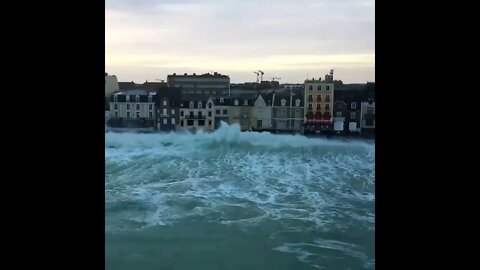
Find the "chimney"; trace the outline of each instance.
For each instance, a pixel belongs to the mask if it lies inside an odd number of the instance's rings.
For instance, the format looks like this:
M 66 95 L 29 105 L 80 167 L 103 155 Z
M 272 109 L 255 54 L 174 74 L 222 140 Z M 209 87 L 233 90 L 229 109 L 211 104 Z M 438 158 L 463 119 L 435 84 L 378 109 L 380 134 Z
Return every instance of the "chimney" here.
M 196 73 L 193 73 L 194 76 L 196 76 Z
M 187 73 L 184 73 L 184 76 L 187 76 Z

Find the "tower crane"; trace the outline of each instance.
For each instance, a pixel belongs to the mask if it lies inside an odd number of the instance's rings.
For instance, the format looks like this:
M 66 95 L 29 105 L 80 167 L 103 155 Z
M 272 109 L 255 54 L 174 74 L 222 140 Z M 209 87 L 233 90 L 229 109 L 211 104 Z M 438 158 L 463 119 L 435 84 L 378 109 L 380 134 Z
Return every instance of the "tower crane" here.
M 255 73 L 257 75 L 256 79 L 256 83 L 260 82 L 259 81 L 259 72 L 255 71 L 252 73 Z
M 260 82 L 264 80 L 263 79 L 264 72 L 260 70 L 257 71 L 261 74 L 260 77 Z

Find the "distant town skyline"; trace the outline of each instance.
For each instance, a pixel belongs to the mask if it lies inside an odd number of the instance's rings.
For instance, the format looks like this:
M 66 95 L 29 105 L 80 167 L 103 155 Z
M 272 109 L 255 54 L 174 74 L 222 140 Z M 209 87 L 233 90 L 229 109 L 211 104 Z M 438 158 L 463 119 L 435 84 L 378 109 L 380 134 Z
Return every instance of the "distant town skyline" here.
M 262 1 L 244 0 L 105 0 L 105 52 L 105 72 L 116 75 L 119 81 L 134 81 L 138 83 L 149 81 L 166 80 L 168 74 L 194 73 L 199 74 L 213 72 L 229 75 L 232 83 L 252 82 L 256 79 L 255 70 L 265 71 L 264 80 L 270 80 L 274 77 L 281 77 L 280 83 L 301 83 L 306 79 L 322 77 L 334 68 L 334 77 L 346 83 L 360 83 L 375 81 L 375 0 L 266 0 Z

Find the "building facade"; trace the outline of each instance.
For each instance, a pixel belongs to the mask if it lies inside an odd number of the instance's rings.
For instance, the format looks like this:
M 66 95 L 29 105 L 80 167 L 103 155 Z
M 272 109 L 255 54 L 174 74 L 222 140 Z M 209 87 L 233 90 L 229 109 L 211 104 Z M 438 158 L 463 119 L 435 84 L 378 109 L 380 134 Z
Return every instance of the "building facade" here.
M 210 131 L 215 129 L 214 103 L 212 98 L 203 97 L 205 98 L 194 98 L 196 99 L 189 98 L 183 99 L 180 105 L 180 124 L 176 129 L 184 130 L 188 130 L 192 131 L 201 130 Z
M 361 111 L 360 115 L 361 121 L 361 136 L 373 138 L 375 137 L 375 103 L 373 100 L 369 100 L 371 101 L 361 103 Z
M 229 76 L 220 74 L 216 72 L 212 74 L 208 73 L 200 75 L 193 74 L 189 76 L 186 72 L 184 75 L 179 75 L 175 74 L 167 76 L 167 82 L 169 87 L 173 87 L 181 89 L 182 96 L 187 97 L 187 96 L 196 97 L 228 97 L 230 94 L 230 80 Z
M 255 121 L 254 130 L 272 130 L 272 106 L 273 94 L 269 94 L 259 94 L 255 100 L 254 105 L 253 113 L 254 115 Z
M 322 81 L 320 77 L 318 80 L 313 79 L 305 81 L 304 98 L 305 109 L 306 113 L 305 115 L 304 132 L 309 133 L 329 133 L 333 131 L 333 121 L 332 116 L 334 96 L 334 92 L 333 69 L 329 74 L 325 75 L 325 79 Z
M 272 96 L 273 101 L 272 112 L 272 129 L 278 131 L 296 131 L 300 132 L 302 128 L 304 121 L 304 107 L 303 98 L 300 91 L 295 93 L 293 91 L 289 93 L 273 93 Z
M 221 122 L 226 122 L 224 123 L 230 124 L 229 119 L 229 113 L 230 107 L 232 104 L 232 100 L 229 98 L 215 98 L 213 99 L 214 105 L 214 128 L 216 129 L 220 128 L 221 124 Z
M 156 103 L 155 101 L 156 112 L 155 116 L 156 122 L 156 130 L 166 132 L 169 131 L 175 131 L 180 121 L 180 113 L 181 95 L 178 89 L 169 87 L 163 87 L 156 91 Z
M 242 131 L 247 131 L 251 130 L 255 122 L 255 116 L 253 112 L 254 99 L 249 95 L 244 95 L 231 98 L 231 103 L 228 109 L 228 124 L 239 124 Z
M 110 98 L 110 117 L 107 124 L 113 130 L 118 129 L 120 130 L 125 128 L 128 129 L 153 130 L 155 126 L 155 103 L 156 93 L 148 92 L 144 90 L 131 90 L 129 91 L 113 93 Z

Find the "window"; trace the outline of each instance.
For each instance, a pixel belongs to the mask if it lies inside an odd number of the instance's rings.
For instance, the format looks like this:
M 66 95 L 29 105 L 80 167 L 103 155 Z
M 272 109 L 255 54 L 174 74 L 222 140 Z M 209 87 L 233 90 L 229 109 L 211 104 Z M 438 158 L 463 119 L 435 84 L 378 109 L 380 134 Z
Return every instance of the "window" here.
M 204 95 L 210 95 L 210 91 L 209 90 L 205 90 L 203 91 Z
M 152 95 L 149 95 L 148 98 L 148 102 L 152 102 Z
M 153 112 L 150 111 L 149 114 L 149 118 L 153 118 Z
M 244 105 L 247 106 L 248 104 L 248 100 L 245 99 L 244 101 Z
M 137 111 L 141 109 L 140 108 L 139 104 L 136 104 L 136 109 Z
M 262 126 L 262 120 L 257 120 L 257 128 L 261 128 Z
M 198 126 L 205 126 L 205 120 L 198 120 Z
M 212 90 L 212 95 L 216 95 L 216 90 Z
M 166 126 L 167 122 L 167 118 L 163 118 L 163 124 L 165 124 Z
M 309 85 L 309 90 L 313 90 L 313 86 L 311 85 Z
M 114 102 L 118 102 L 118 96 L 116 95 L 114 95 Z
M 321 104 L 317 104 L 316 106 L 316 110 L 321 110 Z
M 299 107 L 300 105 L 300 101 L 301 103 L 300 99 L 296 99 L 295 104 L 296 107 Z
M 277 112 L 277 118 L 284 118 L 286 117 L 286 113 L 285 109 L 278 109 Z
M 172 116 L 173 115 L 175 115 L 175 110 L 173 108 L 171 111 Z
M 224 98 L 220 98 L 220 103 L 224 103 Z
M 208 125 L 211 126 L 212 124 L 211 120 L 209 120 Z
M 212 115 L 211 111 L 208 111 L 208 116 L 211 117 Z
M 115 110 L 118 110 L 118 104 L 115 104 L 114 107 Z
M 313 99 L 312 95 L 308 95 L 308 101 L 313 101 Z
M 239 103 L 237 99 L 234 100 L 234 105 L 236 105 L 236 107 Z
M 330 106 L 329 108 L 330 104 L 325 104 L 325 110 L 329 110 L 330 108 Z
M 217 116 L 218 115 L 220 114 L 220 110 L 217 109 L 216 112 Z
M 175 118 L 171 118 L 171 124 L 174 125 L 175 125 Z
M 127 111 L 127 118 L 130 118 L 130 113 L 131 112 Z
M 115 118 L 118 118 L 118 112 L 116 110 L 115 114 Z
M 342 112 L 336 112 L 336 117 L 342 117 Z
M 331 96 L 327 95 L 325 97 L 325 102 L 330 102 L 330 97 Z
M 318 91 L 321 91 L 321 85 L 318 85 L 317 88 Z
M 183 116 L 184 116 L 184 111 L 180 111 L 180 115 Z
M 192 100 L 189 104 L 189 108 L 192 109 L 194 108 L 194 103 Z
M 374 121 L 373 117 L 368 117 L 367 119 L 366 117 L 365 124 L 367 126 L 374 126 Z
M 126 95 L 126 102 L 130 102 L 130 96 L 128 95 Z
M 198 108 L 202 108 L 202 102 L 200 100 L 198 103 Z
M 208 104 L 208 108 L 212 108 L 212 103 L 210 101 Z
M 312 110 L 313 109 L 313 105 L 311 104 L 312 103 L 308 104 L 308 110 Z
M 356 102 L 351 102 L 351 109 L 356 109 Z
M 192 120 L 187 120 L 187 126 L 193 126 L 194 121 Z
M 326 88 L 327 91 L 331 90 L 330 89 L 329 85 L 327 85 Z
M 184 122 L 183 119 L 180 123 L 180 126 L 184 126 Z
M 367 114 L 373 114 L 373 108 L 367 108 Z
M 135 102 L 139 103 L 137 102 L 139 102 L 139 97 L 137 94 L 135 97 Z
M 136 118 L 140 118 L 140 112 L 136 112 Z
M 127 104 L 127 110 L 130 110 L 130 104 Z
M 295 118 L 301 118 L 300 110 L 298 109 L 296 109 L 295 112 Z
M 283 99 L 281 101 L 281 106 L 286 106 L 286 101 L 287 100 Z
M 356 112 L 351 112 L 350 117 L 352 119 L 356 119 Z
M 149 110 L 152 110 L 153 109 L 153 105 L 151 104 L 149 104 Z
M 198 117 L 201 118 L 202 118 L 202 112 L 200 111 L 198 111 Z
M 190 111 L 189 116 L 191 118 L 195 117 L 194 116 L 194 112 L 192 111 Z
M 225 91 L 224 89 L 222 92 L 223 95 L 226 95 L 227 93 L 226 89 Z
M 321 100 L 321 95 L 317 95 L 316 100 L 317 102 L 321 102 L 322 98 Z
M 167 115 L 167 110 L 165 107 L 162 112 L 163 115 Z
M 223 112 L 224 115 L 227 115 L 227 109 L 224 109 Z

